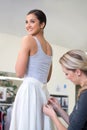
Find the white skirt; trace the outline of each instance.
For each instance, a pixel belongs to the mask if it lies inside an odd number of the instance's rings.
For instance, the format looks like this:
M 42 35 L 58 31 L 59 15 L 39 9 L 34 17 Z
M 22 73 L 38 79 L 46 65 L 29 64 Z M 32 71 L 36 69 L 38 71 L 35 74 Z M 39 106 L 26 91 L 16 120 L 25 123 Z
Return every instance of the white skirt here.
M 17 93 L 13 106 L 12 113 L 10 128 L 10 130 L 53 130 L 53 126 L 52 122 L 49 117 L 44 114 L 42 110 L 43 104 L 46 104 L 47 102 L 47 100 L 49 96 L 46 85 L 43 84 L 37 80 L 33 78 L 25 78 Z

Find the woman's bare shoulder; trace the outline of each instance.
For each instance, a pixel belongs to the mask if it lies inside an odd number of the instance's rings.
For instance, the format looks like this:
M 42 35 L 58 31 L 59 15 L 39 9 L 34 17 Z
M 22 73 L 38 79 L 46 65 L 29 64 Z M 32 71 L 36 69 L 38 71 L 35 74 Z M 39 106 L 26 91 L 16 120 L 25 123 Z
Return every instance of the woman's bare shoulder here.
M 51 44 L 47 41 L 46 40 L 47 45 L 51 50 L 52 48 Z
M 34 41 L 34 40 L 33 36 L 29 35 L 25 35 L 22 39 L 22 41 L 25 41 L 28 42 L 26 41 L 30 42 Z
M 33 44 L 35 41 L 36 40 L 32 37 L 34 36 L 28 35 L 24 36 L 22 38 L 22 45 L 25 46 L 29 46 L 33 45 Z
M 52 47 L 50 43 L 48 41 L 47 43 L 47 46 L 48 50 L 52 53 L 50 54 L 54 53 L 52 51 Z

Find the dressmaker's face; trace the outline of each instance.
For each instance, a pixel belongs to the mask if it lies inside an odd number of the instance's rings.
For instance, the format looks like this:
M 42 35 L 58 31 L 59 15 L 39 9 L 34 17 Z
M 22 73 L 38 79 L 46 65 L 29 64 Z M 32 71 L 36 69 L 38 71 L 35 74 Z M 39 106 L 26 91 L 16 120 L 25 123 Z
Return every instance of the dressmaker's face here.
M 33 36 L 38 34 L 39 33 L 40 33 L 42 27 L 42 23 L 41 25 L 40 22 L 34 14 L 30 14 L 26 16 L 26 29 L 30 35 L 34 35 Z
M 79 85 L 80 80 L 76 69 L 75 71 L 69 70 L 63 66 L 62 65 L 62 69 L 65 74 L 66 78 L 70 80 L 72 82 L 77 85 L 78 83 Z

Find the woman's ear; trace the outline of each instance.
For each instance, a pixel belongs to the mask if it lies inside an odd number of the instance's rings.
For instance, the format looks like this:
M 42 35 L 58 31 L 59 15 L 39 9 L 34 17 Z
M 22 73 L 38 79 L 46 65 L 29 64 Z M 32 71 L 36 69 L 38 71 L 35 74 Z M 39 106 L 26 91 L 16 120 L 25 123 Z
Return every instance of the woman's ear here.
M 76 73 L 78 77 L 79 76 L 81 75 L 81 70 L 80 69 L 76 69 Z
M 41 29 L 44 29 L 45 25 L 44 21 L 41 25 Z

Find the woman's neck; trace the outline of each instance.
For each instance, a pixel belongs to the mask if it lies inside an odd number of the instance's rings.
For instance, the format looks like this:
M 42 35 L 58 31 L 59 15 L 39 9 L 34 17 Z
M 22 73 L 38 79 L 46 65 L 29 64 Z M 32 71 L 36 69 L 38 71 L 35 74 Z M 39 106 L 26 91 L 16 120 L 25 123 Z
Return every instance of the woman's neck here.
M 84 87 L 86 85 L 87 87 L 87 76 L 84 75 L 81 79 L 81 85 L 80 83 L 81 87 Z

